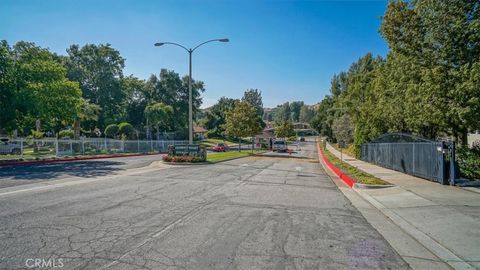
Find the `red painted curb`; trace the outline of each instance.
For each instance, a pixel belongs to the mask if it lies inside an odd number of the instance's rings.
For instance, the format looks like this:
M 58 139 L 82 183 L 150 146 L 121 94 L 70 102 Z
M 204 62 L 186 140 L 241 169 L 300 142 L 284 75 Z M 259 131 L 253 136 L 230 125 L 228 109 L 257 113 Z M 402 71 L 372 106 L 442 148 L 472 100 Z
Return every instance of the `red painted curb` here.
M 329 161 L 326 157 L 323 151 L 319 145 L 319 142 L 317 142 L 317 147 L 319 155 L 319 159 L 321 157 L 329 169 L 347 185 L 351 188 L 352 188 L 355 182 L 352 178 L 345 174 L 338 168 Z
M 7 166 L 15 166 L 28 165 L 43 164 L 50 163 L 69 162 L 86 160 L 99 159 L 117 158 L 126 157 L 144 156 L 153 155 L 161 155 L 166 153 L 149 153 L 147 154 L 139 154 L 121 155 L 115 154 L 117 155 L 111 155 L 95 156 L 89 157 L 60 159 L 44 160 L 26 161 L 8 162 L 4 163 L 0 163 L 0 167 Z

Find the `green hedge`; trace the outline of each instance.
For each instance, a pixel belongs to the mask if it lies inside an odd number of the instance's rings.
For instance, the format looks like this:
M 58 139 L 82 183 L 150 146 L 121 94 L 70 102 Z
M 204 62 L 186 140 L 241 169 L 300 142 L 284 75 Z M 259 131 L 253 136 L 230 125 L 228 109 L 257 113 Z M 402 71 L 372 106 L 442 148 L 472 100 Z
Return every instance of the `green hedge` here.
M 475 144 L 472 148 L 462 147 L 457 148 L 456 155 L 457 160 L 460 173 L 461 176 L 470 179 L 480 179 L 480 144 Z

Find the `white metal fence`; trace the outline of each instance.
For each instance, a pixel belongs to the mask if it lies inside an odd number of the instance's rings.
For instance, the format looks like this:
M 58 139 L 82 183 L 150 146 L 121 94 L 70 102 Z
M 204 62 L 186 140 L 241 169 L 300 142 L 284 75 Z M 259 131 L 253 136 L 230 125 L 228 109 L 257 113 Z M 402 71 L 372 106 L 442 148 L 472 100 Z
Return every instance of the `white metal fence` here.
M 142 153 L 167 152 L 169 145 L 188 144 L 188 141 L 180 140 L 119 140 L 104 138 L 84 138 L 79 140 L 47 138 L 41 139 L 27 139 L 21 138 L 19 139 L 13 139 L 8 141 L 8 147 L 12 153 L 23 156 L 63 156 L 86 155 L 108 154 L 117 153 Z M 11 151 L 14 149 L 19 149 L 19 151 Z

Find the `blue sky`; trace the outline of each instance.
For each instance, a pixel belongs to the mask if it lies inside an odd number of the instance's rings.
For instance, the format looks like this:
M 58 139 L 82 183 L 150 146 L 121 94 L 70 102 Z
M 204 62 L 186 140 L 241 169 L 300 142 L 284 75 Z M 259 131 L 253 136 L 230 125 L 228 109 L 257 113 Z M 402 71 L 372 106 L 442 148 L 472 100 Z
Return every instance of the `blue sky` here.
M 231 43 L 210 43 L 198 49 L 193 55 L 193 77 L 205 81 L 204 106 L 212 105 L 221 96 L 240 98 L 247 88 L 256 88 L 262 91 L 265 107 L 271 107 L 286 101 L 302 100 L 309 104 L 319 102 L 328 91 L 332 75 L 348 68 L 351 63 L 368 52 L 385 55 L 387 51 L 387 45 L 378 32 L 381 16 L 384 12 L 387 1 L 207 1 L 193 0 L 162 1 L 104 0 L 100 1 L 86 0 L 0 0 L 0 39 L 5 39 L 11 44 L 20 40 L 31 41 L 60 54 L 66 54 L 66 49 L 70 44 L 109 43 L 120 51 L 126 62 L 125 75 L 131 74 L 144 79 L 164 68 L 172 69 L 183 75 L 188 73 L 188 56 L 186 52 L 175 46 L 153 47 L 154 43 L 160 41 L 173 41 L 191 47 L 207 39 L 229 37 Z

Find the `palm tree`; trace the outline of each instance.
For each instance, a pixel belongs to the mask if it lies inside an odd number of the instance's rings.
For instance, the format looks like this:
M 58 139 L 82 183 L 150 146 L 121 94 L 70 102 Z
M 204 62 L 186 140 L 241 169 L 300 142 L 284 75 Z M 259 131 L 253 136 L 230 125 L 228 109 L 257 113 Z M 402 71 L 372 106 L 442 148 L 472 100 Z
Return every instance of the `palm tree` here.
M 101 110 L 100 106 L 96 104 L 88 102 L 90 101 L 82 98 L 82 104 L 80 105 L 80 109 L 76 117 L 75 117 L 73 126 L 74 128 L 74 137 L 75 139 L 79 139 L 80 135 L 81 123 L 84 121 L 96 121 L 98 120 L 98 116 Z

